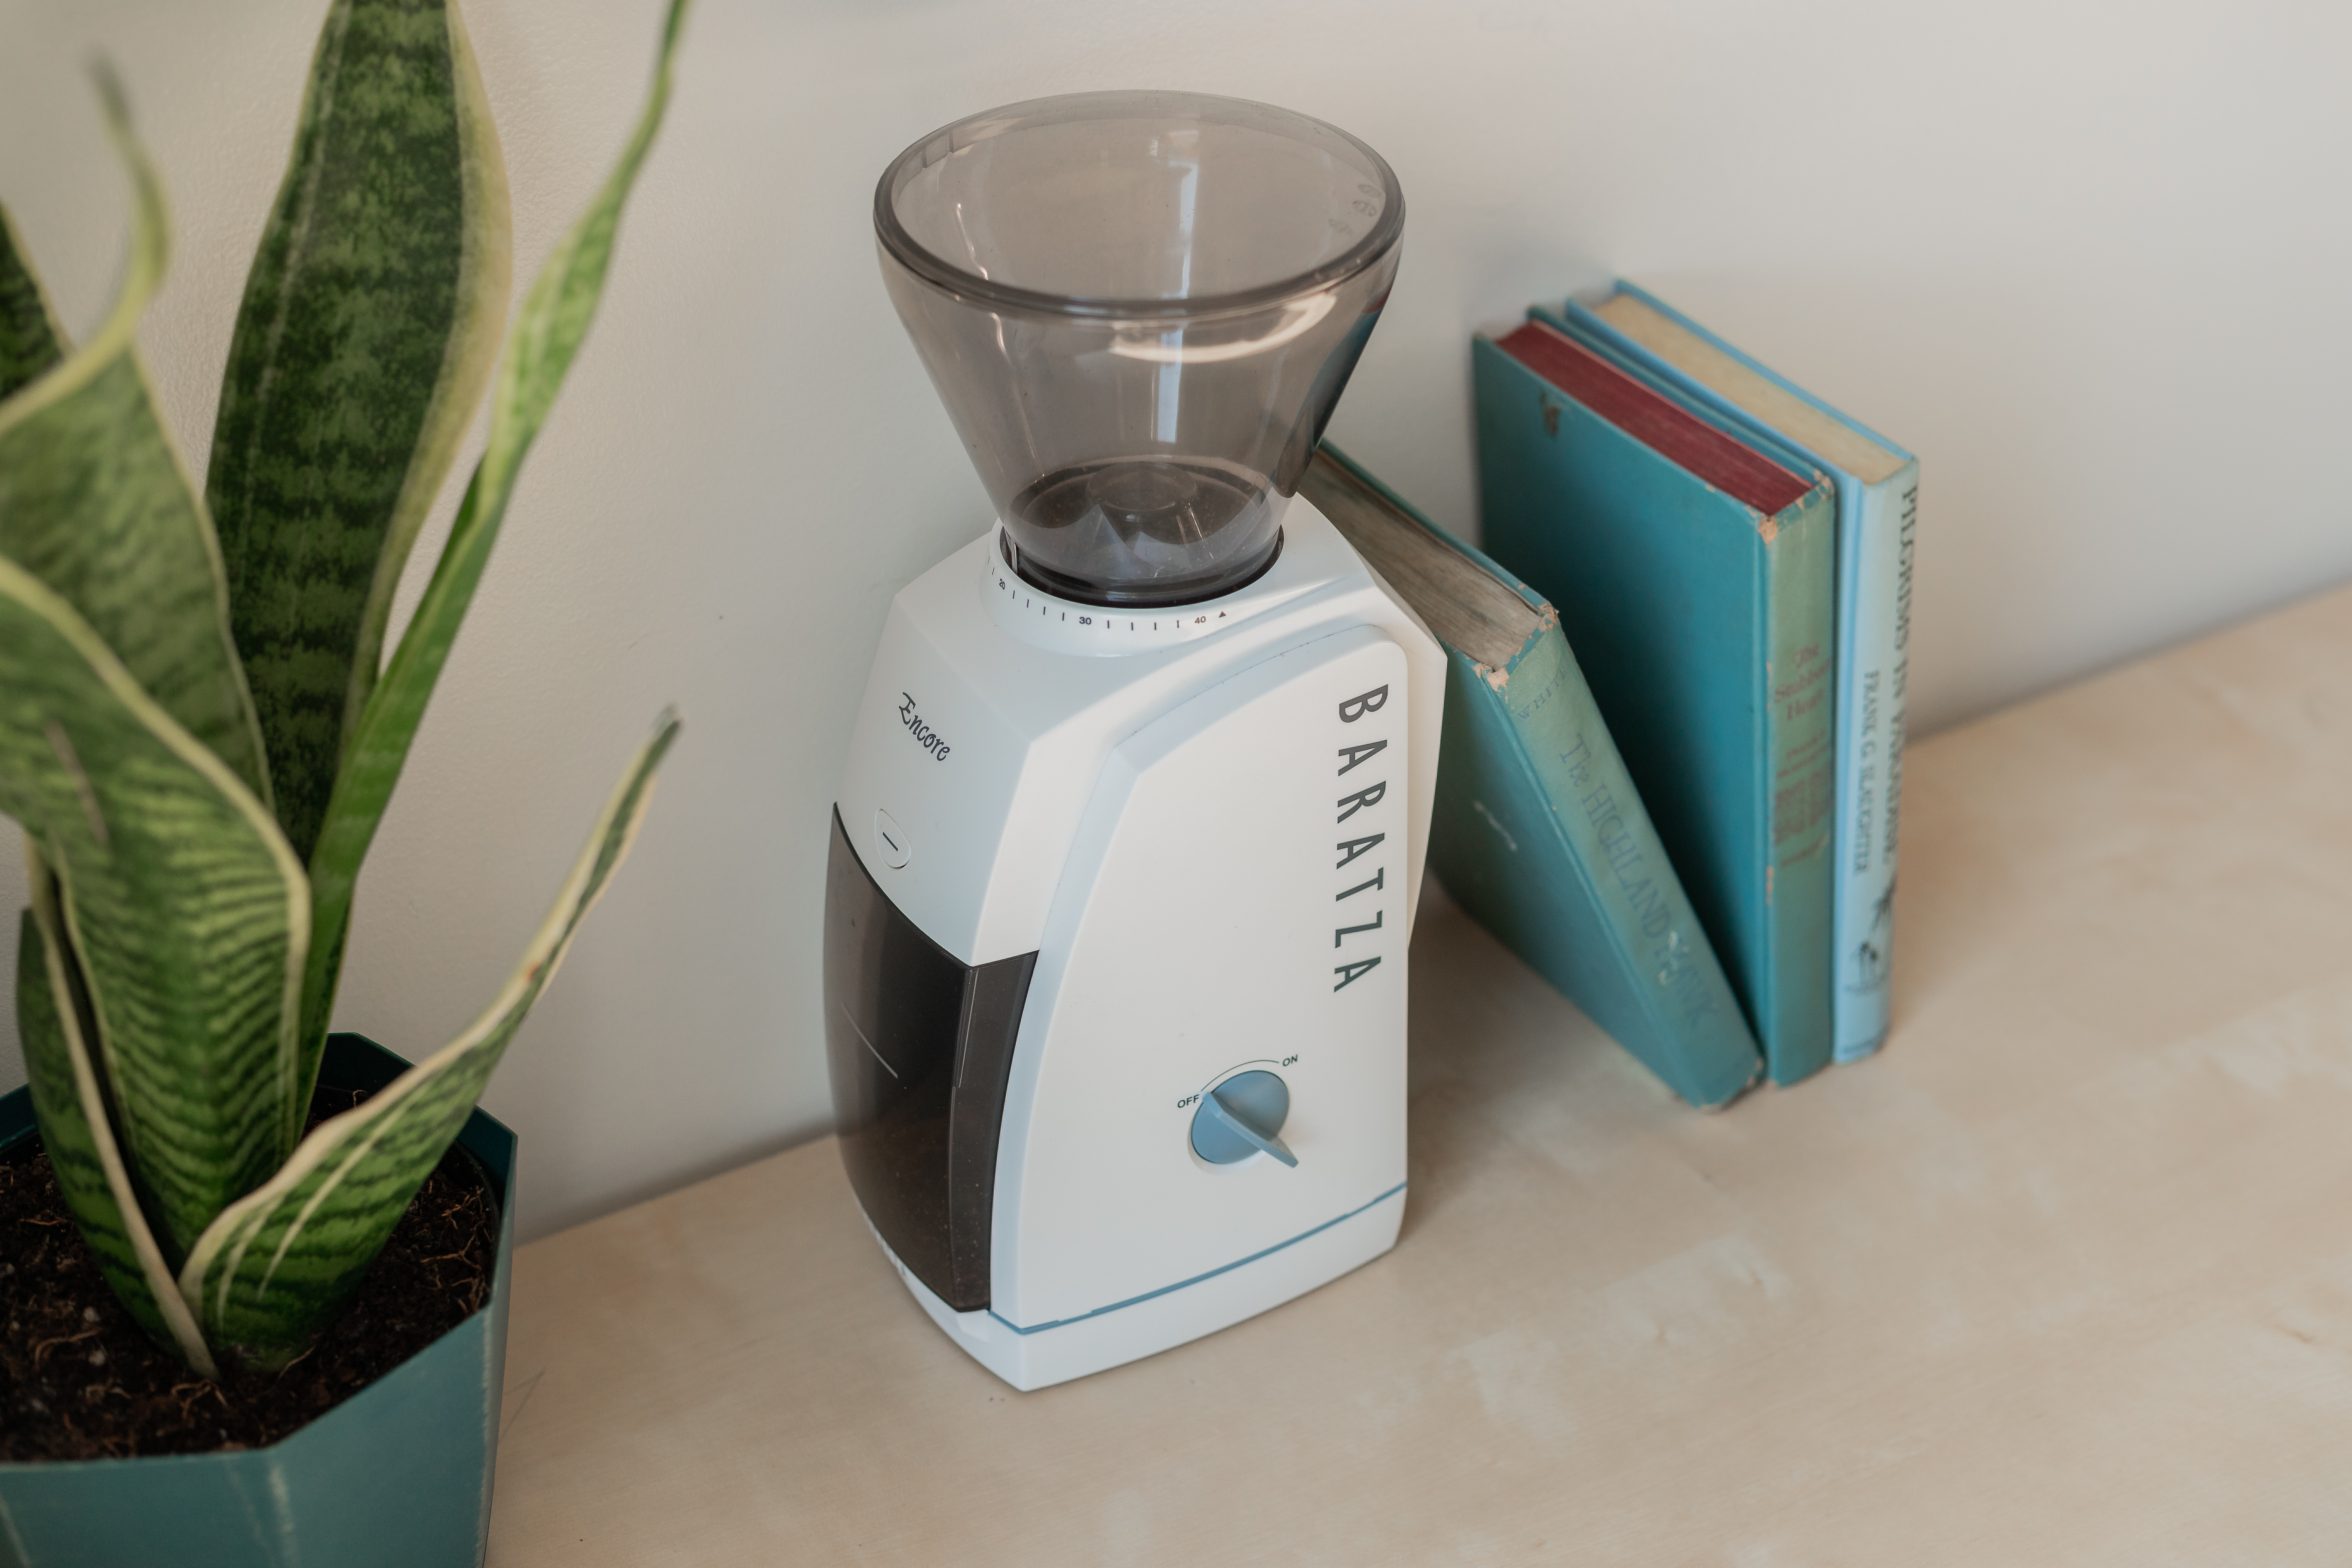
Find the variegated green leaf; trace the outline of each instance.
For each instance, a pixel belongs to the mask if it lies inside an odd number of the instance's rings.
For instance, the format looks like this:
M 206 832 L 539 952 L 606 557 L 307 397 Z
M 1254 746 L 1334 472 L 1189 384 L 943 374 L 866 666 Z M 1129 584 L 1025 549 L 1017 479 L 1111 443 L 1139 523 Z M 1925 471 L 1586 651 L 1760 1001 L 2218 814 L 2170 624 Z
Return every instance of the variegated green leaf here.
M 131 256 L 121 291 L 109 317 L 90 342 L 0 405 L 0 552 L 71 605 L 166 713 L 228 765 L 247 791 L 268 801 L 268 788 L 257 722 L 229 635 L 226 590 L 213 531 L 154 405 L 133 341 L 134 329 L 164 271 L 169 244 L 161 188 L 153 168 L 132 135 L 119 86 L 101 71 L 100 84 L 110 130 L 130 174 L 133 191 Z
M 0 401 L 4 401 L 58 362 L 63 354 L 63 334 L 33 271 L 5 207 L 0 205 Z
M 488 441 L 425 595 L 386 670 L 348 739 L 321 833 L 309 861 L 316 911 L 316 937 L 303 994 L 302 1037 L 308 1050 L 324 1039 L 358 873 L 494 544 L 523 460 L 582 343 L 600 297 L 624 203 L 657 130 L 670 90 L 673 60 L 688 0 L 670 0 L 649 100 L 619 161 L 597 196 L 543 264 L 509 334 L 492 395 Z
M 28 841 L 26 849 L 35 903 L 21 915 L 17 973 L 17 1020 L 31 1095 L 44 1149 L 76 1225 L 117 1297 L 151 1336 L 206 1376 L 217 1372 L 213 1358 L 146 1223 L 108 1122 L 97 1063 L 88 1048 L 89 1012 L 63 942 L 54 880 Z
M 333 0 L 322 26 L 285 178 L 249 275 L 226 373 L 206 490 L 226 564 L 235 637 L 259 712 L 278 816 L 298 854 L 308 858 L 327 805 L 344 738 L 373 688 L 394 593 L 415 538 L 453 461 L 493 365 L 511 281 L 506 173 L 477 67 L 455 0 Z
M 296 1100 L 295 1005 L 309 931 L 308 884 L 272 816 L 220 760 L 162 710 L 68 602 L 14 563 L 0 558 L 0 812 L 21 822 L 60 883 L 65 945 L 78 959 L 98 1036 L 95 1043 L 121 1151 L 163 1255 L 175 1267 L 221 1209 L 264 1181 L 297 1142 L 304 1109 Z
M 610 799 L 547 919 L 498 998 L 462 1035 L 357 1107 L 318 1125 L 268 1184 L 226 1211 L 202 1238 L 179 1276 L 182 1295 L 197 1310 L 207 1338 L 222 1352 L 263 1368 L 281 1365 L 301 1352 L 362 1278 L 419 1187 L 457 1135 L 509 1040 L 559 967 L 580 921 L 625 858 L 650 802 L 654 773 L 678 731 L 676 717 L 666 714 Z

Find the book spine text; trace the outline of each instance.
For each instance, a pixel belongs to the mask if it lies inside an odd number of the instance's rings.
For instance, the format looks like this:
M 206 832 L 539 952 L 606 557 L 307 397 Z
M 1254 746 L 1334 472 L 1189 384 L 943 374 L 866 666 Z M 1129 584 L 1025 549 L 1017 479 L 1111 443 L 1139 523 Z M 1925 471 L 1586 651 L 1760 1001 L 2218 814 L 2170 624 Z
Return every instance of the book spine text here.
M 1895 827 L 1899 794 L 1906 659 L 1909 567 L 1916 511 L 1917 466 L 1914 463 L 1861 493 L 1849 539 L 1841 540 L 1843 626 L 1834 1014 L 1836 1061 L 1853 1061 L 1876 1051 L 1888 1031 L 1895 862 Z

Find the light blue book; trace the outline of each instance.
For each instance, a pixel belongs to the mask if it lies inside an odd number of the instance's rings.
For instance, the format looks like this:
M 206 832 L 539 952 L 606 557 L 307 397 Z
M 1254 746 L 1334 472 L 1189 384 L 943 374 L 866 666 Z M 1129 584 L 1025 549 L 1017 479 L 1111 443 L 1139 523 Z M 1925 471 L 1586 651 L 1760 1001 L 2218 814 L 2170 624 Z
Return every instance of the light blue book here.
M 1897 830 L 1905 723 L 1908 619 L 1918 479 L 1917 458 L 1794 384 L 1642 289 L 1624 283 L 1589 304 L 1570 300 L 1563 310 L 1538 312 L 1581 339 L 1606 346 L 1761 437 L 1790 446 L 1800 459 L 1830 473 L 1837 489 L 1838 617 L 1834 1047 L 1836 1060 L 1852 1062 L 1876 1050 L 1888 1031 Z

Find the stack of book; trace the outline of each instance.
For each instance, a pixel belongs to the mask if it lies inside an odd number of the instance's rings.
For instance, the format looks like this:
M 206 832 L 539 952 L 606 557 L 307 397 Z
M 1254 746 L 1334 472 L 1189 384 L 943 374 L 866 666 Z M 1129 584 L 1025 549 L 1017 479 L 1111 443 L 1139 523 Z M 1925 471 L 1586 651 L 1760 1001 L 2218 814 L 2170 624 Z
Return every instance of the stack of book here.
M 1429 863 L 1456 900 L 1695 1106 L 1721 1106 L 1761 1074 L 1782 1085 L 1875 1050 L 1886 1036 L 1910 576 L 1917 487 L 1916 460 L 1639 289 L 1622 284 L 1599 300 L 1532 309 L 1524 326 L 1474 344 L 1484 553 L 1437 527 L 1328 445 L 1301 488 L 1448 647 L 1452 666 Z

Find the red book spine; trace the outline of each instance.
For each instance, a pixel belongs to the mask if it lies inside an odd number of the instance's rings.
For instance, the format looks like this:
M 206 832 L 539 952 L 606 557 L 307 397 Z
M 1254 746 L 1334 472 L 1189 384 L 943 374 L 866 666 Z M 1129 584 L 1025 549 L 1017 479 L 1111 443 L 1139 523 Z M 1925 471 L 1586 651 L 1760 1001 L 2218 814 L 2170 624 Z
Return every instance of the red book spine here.
M 1701 419 L 1549 325 L 1531 321 L 1496 341 L 1496 346 L 1581 405 L 1710 485 L 1770 518 L 1779 514 L 1811 492 L 1815 482 L 1794 474 L 1777 462 Z

